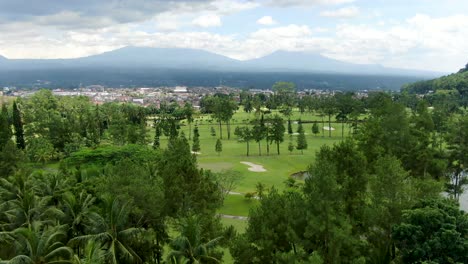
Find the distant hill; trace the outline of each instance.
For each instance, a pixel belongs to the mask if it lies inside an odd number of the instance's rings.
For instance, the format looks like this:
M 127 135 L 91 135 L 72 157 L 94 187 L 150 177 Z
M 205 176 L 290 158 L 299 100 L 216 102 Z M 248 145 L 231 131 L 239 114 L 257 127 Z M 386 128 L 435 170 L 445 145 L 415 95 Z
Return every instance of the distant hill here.
M 420 94 L 424 94 L 430 91 L 436 92 L 440 90 L 457 90 L 461 94 L 468 93 L 468 63 L 466 67 L 455 73 L 435 79 L 423 81 L 419 81 L 414 83 L 408 84 L 403 87 L 403 90 L 413 93 Z
M 282 80 L 290 80 L 300 83 L 304 83 L 304 87 L 312 88 L 347 89 L 400 89 L 403 83 L 426 79 L 442 75 L 438 73 L 386 68 L 380 65 L 365 64 L 356 64 L 335 60 L 315 53 L 278 51 L 261 58 L 245 61 L 237 60 L 203 50 L 172 48 L 126 47 L 87 57 L 72 59 L 12 59 L 0 58 L 0 85 L 22 85 L 26 86 L 50 84 L 55 87 L 68 86 L 72 87 L 81 84 L 136 85 L 178 85 L 215 86 L 222 84 L 244 87 L 249 86 L 269 87 L 270 83 L 281 76 L 285 76 Z M 36 80 L 48 81 L 36 84 Z M 293 79 L 299 75 L 301 79 Z
M 208 69 L 220 67 L 225 68 L 235 67 L 239 61 L 220 55 L 201 50 L 190 49 L 168 48 L 129 47 L 123 48 L 97 55 L 76 59 L 73 62 L 80 66 L 106 66 L 140 68 L 145 67 L 175 69 Z
M 306 52 L 277 51 L 269 55 L 256 59 L 246 61 L 246 65 L 250 66 L 257 69 L 281 71 L 310 72 L 346 73 L 348 74 L 391 75 L 418 76 L 432 77 L 439 76 L 442 74 L 428 71 L 413 70 L 389 68 L 376 64 L 358 64 L 341 61 L 326 57 L 318 53 Z

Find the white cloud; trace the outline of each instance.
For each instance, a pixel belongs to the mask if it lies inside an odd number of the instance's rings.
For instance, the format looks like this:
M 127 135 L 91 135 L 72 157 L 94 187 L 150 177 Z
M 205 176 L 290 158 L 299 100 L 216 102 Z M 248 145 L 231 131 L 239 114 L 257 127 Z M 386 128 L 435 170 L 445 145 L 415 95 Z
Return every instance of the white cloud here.
M 324 17 L 341 18 L 352 18 L 358 16 L 360 13 L 359 8 L 355 6 L 351 6 L 347 7 L 344 7 L 339 9 L 333 10 L 324 11 L 319 14 Z
M 246 1 L 226 0 L 217 0 L 213 2 L 212 1 L 211 5 L 214 9 L 218 10 L 217 12 L 224 15 L 226 14 L 230 14 L 256 8 L 260 6 L 260 4 L 256 2 L 250 1 Z
M 296 6 L 303 6 L 322 5 L 335 5 L 351 3 L 355 1 L 356 0 L 271 0 L 267 3 L 270 5 L 283 7 Z
M 205 28 L 212 27 L 218 27 L 222 25 L 221 19 L 218 15 L 212 14 L 206 14 L 208 15 L 203 15 L 198 17 L 193 20 L 192 19 L 192 24 L 196 26 Z
M 273 25 L 278 23 L 270 16 L 263 16 L 263 17 L 257 20 L 257 24 L 264 25 Z
M 208 50 L 239 59 L 246 59 L 259 57 L 279 49 L 294 51 L 304 50 L 318 52 L 337 59 L 361 63 L 377 63 L 394 67 L 428 69 L 444 71 L 454 71 L 466 64 L 468 53 L 466 46 L 468 42 L 468 15 L 459 15 L 436 18 L 425 15 L 417 15 L 396 24 L 389 23 L 384 26 L 369 24 L 357 24 L 345 23 L 333 28 L 322 28 L 295 24 L 265 28 L 244 35 L 230 34 L 216 34 L 200 30 L 191 32 L 173 31 L 156 32 L 146 29 L 139 24 L 119 24 L 107 27 L 91 29 L 77 29 L 65 30 L 43 26 L 39 23 L 23 22 L 0 24 L 2 35 L 0 39 L 0 54 L 10 58 L 64 58 L 77 57 L 95 54 L 129 45 L 157 47 L 182 47 Z M 185 17 L 188 13 L 178 14 L 183 23 L 191 24 L 193 17 Z

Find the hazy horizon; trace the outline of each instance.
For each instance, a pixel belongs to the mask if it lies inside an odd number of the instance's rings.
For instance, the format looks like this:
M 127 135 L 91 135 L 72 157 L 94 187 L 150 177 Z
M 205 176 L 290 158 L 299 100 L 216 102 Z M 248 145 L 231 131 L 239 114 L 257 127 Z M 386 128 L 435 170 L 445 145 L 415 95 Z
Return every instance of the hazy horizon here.
M 392 1 L 348 0 L 218 0 L 136 1 L 83 1 L 70 3 L 47 0 L 38 2 L 22 1 L 0 1 L 0 30 L 2 37 L 0 44 L 0 54 L 10 59 L 29 58 L 75 58 L 93 55 L 127 46 L 141 46 L 165 48 L 182 48 L 201 49 L 232 58 L 243 60 L 261 57 L 278 50 L 314 52 L 341 61 L 363 64 L 380 64 L 386 67 L 427 70 L 443 72 L 455 72 L 467 63 L 468 51 L 465 46 L 468 40 L 468 2 L 461 0 L 438 1 L 434 0 Z

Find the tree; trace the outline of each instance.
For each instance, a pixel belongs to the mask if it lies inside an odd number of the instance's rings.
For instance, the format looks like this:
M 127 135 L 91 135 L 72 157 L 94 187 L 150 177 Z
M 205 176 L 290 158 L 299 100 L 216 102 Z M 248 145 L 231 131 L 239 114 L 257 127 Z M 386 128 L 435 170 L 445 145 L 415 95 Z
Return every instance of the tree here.
M 261 142 L 266 136 L 266 128 L 263 121 L 263 115 L 261 119 L 256 121 L 252 129 L 252 136 L 253 138 L 258 144 L 259 155 L 261 156 Z
M 372 245 L 370 252 L 370 256 L 373 263 L 387 263 L 395 257 L 395 249 L 394 242 L 391 235 L 393 226 L 401 222 L 402 211 L 410 208 L 418 198 L 415 189 L 415 182 L 403 168 L 400 161 L 396 158 L 391 156 L 385 156 L 378 159 L 373 165 L 373 169 L 374 173 L 370 176 L 369 184 L 370 194 L 370 210 L 368 224 L 371 228 L 367 231 L 369 243 Z
M 222 196 L 216 183 L 212 176 L 199 169 L 196 160 L 196 156 L 191 153 L 189 144 L 185 137 L 181 136 L 169 140 L 168 146 L 161 156 L 161 161 L 157 162 L 156 174 L 163 179 L 164 205 L 165 215 L 172 217 L 177 217 L 186 215 L 192 213 L 210 213 L 216 210 L 220 205 L 222 201 Z
M 218 154 L 219 156 L 222 151 L 222 143 L 220 139 L 218 138 L 216 142 L 216 144 L 215 149 Z
M 78 243 L 84 245 L 90 241 L 94 241 L 100 243 L 106 250 L 106 262 L 109 263 L 116 264 L 124 262 L 127 263 L 141 263 L 141 257 L 136 254 L 135 250 L 132 246 L 131 242 L 137 234 L 142 232 L 145 230 L 138 228 L 128 228 L 127 223 L 130 210 L 130 206 L 129 202 L 122 202 L 116 198 L 110 196 L 106 196 L 103 198 L 104 204 L 104 217 L 100 219 L 97 228 L 96 233 L 84 235 L 73 238 L 70 242 L 72 245 Z
M 216 131 L 213 126 L 212 128 L 211 126 L 210 131 L 210 135 L 213 137 L 217 136 L 216 135 Z
M 449 152 L 449 170 L 448 172 L 449 182 L 447 185 L 447 190 L 454 199 L 458 201 L 459 198 L 463 191 L 464 185 L 468 184 L 468 178 L 467 174 L 468 160 L 468 117 L 465 116 L 458 119 L 453 125 L 447 139 L 448 146 Z
M 9 140 L 3 147 L 0 152 L 0 178 L 2 177 L 6 177 L 11 175 L 21 167 L 20 161 L 21 162 L 23 158 L 23 154 L 22 153 L 16 146 L 12 140 Z
M 275 93 L 275 97 L 277 100 L 280 106 L 280 113 L 289 118 L 291 116 L 293 107 L 295 102 L 295 90 L 296 88 L 294 83 L 288 82 L 277 82 L 273 85 L 272 89 Z
M 179 226 L 180 235 L 170 243 L 171 250 L 168 255 L 167 262 L 170 263 L 179 263 L 185 260 L 183 263 L 219 263 L 220 261 L 213 250 L 218 246 L 222 238 L 221 236 L 211 239 L 204 236 L 201 226 L 201 221 L 197 216 L 191 215 L 182 220 Z
M 73 252 L 71 248 L 65 246 L 66 233 L 65 230 L 66 226 L 48 227 L 42 227 L 40 223 L 35 222 L 31 229 L 25 228 L 20 228 L 14 231 L 19 248 L 17 249 L 19 254 L 13 258 L 6 262 L 0 261 L 0 263 L 9 263 L 13 264 L 18 263 L 44 264 L 63 263 L 72 263 Z
M 49 161 L 54 158 L 55 154 L 55 150 L 53 146 L 47 139 L 40 137 L 36 138 L 32 138 L 28 143 L 26 151 L 30 158 L 32 160 L 36 162 L 42 162 L 43 164 Z
M 201 150 L 200 145 L 200 143 L 199 136 L 200 138 L 198 126 L 195 126 L 193 134 L 194 134 L 193 139 L 192 151 L 195 152 L 199 152 Z
M 3 104 L 2 109 L 0 113 L 0 149 L 11 139 L 12 133 L 7 109 L 5 104 Z
M 315 120 L 312 126 L 312 133 L 317 136 L 320 132 L 319 133 L 319 128 L 316 121 Z
M 153 145 L 153 149 L 159 149 L 160 147 L 160 143 L 161 129 L 159 125 L 159 123 L 155 118 L 154 122 L 155 134 Z
M 224 198 L 233 190 L 234 190 L 243 178 L 243 176 L 240 172 L 232 170 L 223 170 L 220 172 L 215 173 L 215 178 L 223 194 Z
M 303 150 L 308 148 L 306 147 L 308 147 L 306 138 L 304 130 L 302 123 L 303 122 L 299 122 L 298 132 L 299 134 L 297 138 L 297 145 L 296 147 L 299 151 L 300 149 L 302 154 L 303 154 Z
M 247 151 L 246 155 L 249 156 L 249 147 L 250 149 L 249 143 L 253 138 L 252 131 L 249 127 L 245 126 L 243 127 L 236 127 L 234 134 L 238 137 L 238 141 L 242 142 L 246 142 L 247 146 Z
M 234 101 L 228 96 L 219 94 L 211 98 L 213 106 L 212 107 L 212 117 L 218 122 L 220 131 L 220 139 L 222 139 L 222 122 L 226 123 L 228 135 L 228 139 L 230 139 L 230 120 L 231 120 L 235 110 L 237 109 L 237 105 L 235 101 Z
M 345 252 L 353 245 L 357 247 L 357 242 L 352 235 L 352 226 L 345 212 L 345 203 L 342 186 L 339 182 L 338 170 L 333 160 L 329 158 L 332 154 L 332 150 L 327 146 L 323 146 L 316 156 L 316 160 L 309 170 L 309 174 L 313 177 L 308 177 L 305 182 L 304 193 L 307 202 L 306 206 L 307 213 L 307 223 L 305 237 L 310 243 L 309 247 L 314 250 L 318 251 L 323 258 L 325 263 L 339 263 L 346 261 L 342 258 L 346 255 Z M 353 256 L 347 256 L 348 258 Z
M 429 260 L 433 263 L 468 263 L 468 244 L 466 241 L 468 234 L 468 215 L 463 211 L 459 210 L 458 204 L 453 201 L 439 198 L 437 199 L 424 200 L 411 209 L 403 212 L 401 223 L 393 227 L 392 236 L 396 243 L 402 262 L 407 263 L 422 263 Z
M 331 96 L 326 97 L 322 98 L 320 107 L 325 114 L 328 115 L 328 123 L 329 133 L 329 137 L 331 137 L 331 133 L 332 129 L 331 124 L 331 116 L 335 114 L 337 111 L 337 104 L 335 98 Z
M 191 140 L 191 125 L 194 120 L 193 116 L 194 112 L 193 107 L 189 102 L 186 102 L 184 106 L 184 113 L 186 118 L 189 125 L 189 138 L 187 139 Z
M 292 124 L 290 119 L 288 119 L 287 124 L 288 134 L 291 135 L 293 134 Z
M 272 189 L 268 195 L 262 195 L 260 201 L 260 205 L 252 209 L 249 215 L 249 219 L 248 226 L 244 235 L 239 236 L 231 248 L 231 252 L 237 263 L 291 263 L 289 262 L 280 262 L 280 257 L 274 253 L 284 253 L 292 251 L 293 255 L 298 255 L 301 250 L 301 240 L 306 222 L 304 210 L 305 205 L 303 196 L 297 192 L 287 192 L 281 195 L 276 189 Z
M 16 141 L 16 144 L 19 149 L 25 149 L 24 131 L 22 117 L 21 113 L 18 108 L 17 102 L 15 101 L 14 100 L 13 107 L 13 123 Z
M 270 138 L 270 142 L 275 142 L 277 146 L 277 154 L 280 155 L 280 151 L 279 144 L 284 141 L 284 135 L 285 129 L 284 125 L 283 120 L 280 116 L 276 115 L 275 115 L 271 121 L 272 123 L 271 129 L 269 134 Z
M 292 141 L 289 141 L 288 147 L 288 151 L 290 152 L 290 155 L 294 149 L 294 145 Z

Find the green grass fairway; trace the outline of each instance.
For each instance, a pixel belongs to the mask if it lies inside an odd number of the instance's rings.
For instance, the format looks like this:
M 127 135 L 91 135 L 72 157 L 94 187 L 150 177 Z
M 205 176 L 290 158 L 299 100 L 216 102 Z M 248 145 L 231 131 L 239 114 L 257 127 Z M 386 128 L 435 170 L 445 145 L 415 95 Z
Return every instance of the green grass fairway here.
M 254 199 L 247 199 L 242 195 L 228 195 L 225 200 L 224 203 L 223 207 L 218 211 L 222 214 L 240 216 L 248 216 L 250 208 L 257 205 L 258 204 L 258 200 Z
M 238 233 L 244 233 L 247 227 L 248 223 L 248 221 L 244 220 L 236 219 L 222 218 L 221 221 L 223 225 L 227 227 L 232 225 L 233 226 L 235 227 Z
M 216 139 L 220 136 L 219 125 L 208 115 L 197 115 L 191 126 L 192 131 L 190 134 L 189 126 L 185 119 L 181 124 L 181 129 L 188 138 L 193 133 L 193 129 L 196 123 L 199 129 L 201 150 L 197 157 L 199 167 L 217 172 L 228 169 L 238 171 L 243 175 L 243 179 L 233 191 L 244 194 L 248 192 L 255 192 L 257 183 L 261 182 L 268 188 L 274 187 L 280 190 L 284 189 L 284 181 L 293 173 L 306 170 L 313 161 L 316 153 L 322 145 L 331 145 L 342 140 L 342 132 L 345 138 L 350 134 L 350 128 L 348 124 L 331 123 L 334 130 L 330 132 L 321 128 L 328 127 L 327 118 L 310 113 L 301 114 L 297 111 L 291 116 L 293 132 L 297 132 L 298 123 L 294 121 L 300 119 L 304 122 L 303 126 L 306 134 L 308 149 L 302 154 L 297 149 L 290 153 L 287 148 L 290 141 L 296 146 L 297 135 L 284 134 L 284 142 L 280 144 L 280 155 L 278 155 L 275 143 L 269 145 L 270 152 L 268 156 L 266 141 L 260 142 L 260 146 L 254 141 L 249 142 L 251 155 L 247 156 L 247 143 L 239 142 L 234 134 L 235 127 L 249 125 L 249 121 L 259 118 L 253 113 L 246 113 L 240 110 L 234 114 L 231 124 L 231 139 L 227 139 L 227 126 L 222 123 L 222 138 L 223 151 L 218 155 L 215 150 Z M 229 195 L 220 213 L 225 214 L 247 216 L 250 208 L 257 202 L 247 202 L 242 195 Z M 242 164 L 243 161 L 261 165 L 265 168 L 267 172 L 253 172 L 248 170 L 249 166 Z M 312 121 L 322 122 L 322 119 L 325 123 L 319 123 L 320 132 L 317 136 L 312 134 Z M 167 143 L 167 138 L 163 136 L 160 143 L 164 147 Z M 216 136 L 211 135 L 211 126 L 216 130 Z M 283 117 L 287 131 L 287 119 Z M 154 136 L 154 130 L 151 130 L 150 137 Z M 272 116 L 274 113 L 264 117 Z M 332 117 L 332 122 L 336 121 Z

